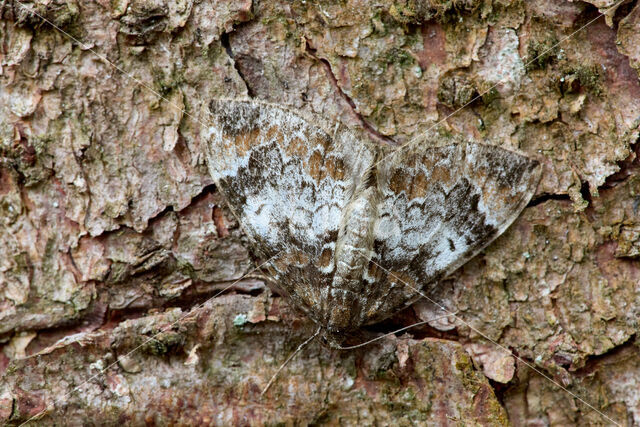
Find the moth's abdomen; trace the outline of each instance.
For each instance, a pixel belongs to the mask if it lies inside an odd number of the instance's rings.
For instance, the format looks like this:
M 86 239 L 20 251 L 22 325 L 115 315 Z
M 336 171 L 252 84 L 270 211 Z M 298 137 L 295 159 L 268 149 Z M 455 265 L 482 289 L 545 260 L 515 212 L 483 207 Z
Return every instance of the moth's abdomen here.
M 368 264 L 369 255 L 373 245 L 373 227 L 377 216 L 376 187 L 370 186 L 363 190 L 359 190 L 349 204 L 345 212 L 336 245 L 335 258 L 336 269 L 329 294 L 326 316 L 326 328 L 333 331 L 344 331 L 356 329 L 361 326 L 361 313 L 366 301 L 362 301 L 363 293 L 363 273 Z

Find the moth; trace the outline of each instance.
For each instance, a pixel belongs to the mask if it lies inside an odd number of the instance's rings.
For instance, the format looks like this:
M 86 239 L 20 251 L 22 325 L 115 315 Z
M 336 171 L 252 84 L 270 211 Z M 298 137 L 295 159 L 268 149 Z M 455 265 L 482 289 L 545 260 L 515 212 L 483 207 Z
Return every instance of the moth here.
M 420 298 L 416 289 L 428 292 L 441 280 L 472 258 L 508 228 L 532 198 L 542 170 L 538 162 L 521 154 L 494 146 L 459 140 L 444 146 L 427 146 L 417 143 L 402 149 L 381 146 L 359 139 L 343 125 L 332 126 L 320 117 L 304 117 L 274 105 L 252 101 L 213 100 L 209 107 L 214 122 L 205 132 L 207 160 L 210 174 L 253 245 L 256 254 L 265 259 L 273 258 L 269 269 L 292 302 L 320 327 L 322 339 L 338 349 L 346 337 L 363 326 L 381 321 Z

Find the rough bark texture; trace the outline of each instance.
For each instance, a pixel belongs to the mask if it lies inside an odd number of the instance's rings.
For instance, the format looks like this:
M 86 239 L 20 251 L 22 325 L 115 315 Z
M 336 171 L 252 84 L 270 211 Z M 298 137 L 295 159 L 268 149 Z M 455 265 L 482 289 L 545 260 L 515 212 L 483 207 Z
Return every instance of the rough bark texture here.
M 577 395 L 621 425 L 640 425 L 640 357 L 637 336 L 640 308 L 640 165 L 637 160 L 640 117 L 640 3 L 494 0 L 261 1 L 167 0 L 6 0 L 0 8 L 0 423 L 18 424 L 43 411 L 36 423 L 111 424 L 308 424 L 423 423 L 501 425 L 606 425 L 608 420 L 576 399 Z M 270 291 L 257 273 L 243 279 L 223 295 L 200 304 L 252 270 L 255 262 L 240 230 L 207 175 L 200 134 L 209 121 L 204 108 L 212 98 L 247 96 L 262 99 L 343 122 L 363 137 L 398 145 L 431 129 L 438 120 L 440 130 L 523 150 L 546 165 L 536 198 L 501 238 L 442 284 L 440 304 L 571 391 L 572 396 L 460 322 L 442 319 L 354 351 L 337 352 L 314 341 L 286 366 L 265 397 L 259 393 L 285 358 L 314 331 L 313 325 Z M 431 303 L 421 301 L 383 324 L 363 332 L 362 339 L 441 314 Z M 602 11 L 606 15 L 576 33 Z M 45 17 L 57 30 L 26 9 Z

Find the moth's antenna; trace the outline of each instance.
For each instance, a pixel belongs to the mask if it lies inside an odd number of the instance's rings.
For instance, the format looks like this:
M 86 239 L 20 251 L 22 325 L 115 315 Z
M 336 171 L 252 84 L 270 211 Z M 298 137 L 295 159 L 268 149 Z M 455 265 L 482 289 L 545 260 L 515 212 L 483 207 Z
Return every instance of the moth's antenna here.
M 363 347 L 386 337 L 409 329 L 415 327 L 423 325 L 433 321 L 453 315 L 455 316 L 458 312 L 457 311 L 440 316 L 427 320 L 415 323 L 399 329 L 379 336 L 363 343 L 351 346 L 342 347 L 340 346 L 336 347 L 337 349 L 342 350 L 349 350 L 358 348 Z
M 307 345 L 320 334 L 321 330 L 320 326 L 315 333 L 305 341 L 297 347 L 297 348 L 281 365 L 274 374 L 269 381 L 266 386 L 262 391 L 260 395 L 262 397 L 267 391 L 275 380 L 282 369 Z

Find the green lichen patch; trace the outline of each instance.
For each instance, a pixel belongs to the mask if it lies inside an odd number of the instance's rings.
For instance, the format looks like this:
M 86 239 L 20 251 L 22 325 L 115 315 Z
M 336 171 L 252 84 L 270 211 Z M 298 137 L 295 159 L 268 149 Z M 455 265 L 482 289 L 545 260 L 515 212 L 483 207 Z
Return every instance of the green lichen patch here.
M 542 70 L 557 61 L 558 55 L 559 53 L 558 40 L 554 35 L 550 35 L 549 37 L 542 40 L 537 40 L 535 39 L 529 40 L 526 51 L 526 56 L 524 60 L 527 71 L 538 70 Z
M 482 100 L 485 105 L 490 105 L 500 99 L 500 94 L 496 88 L 495 87 L 491 87 L 491 88 L 487 90 L 482 92 L 481 96 Z
M 479 94 L 472 82 L 463 74 L 450 74 L 442 77 L 438 90 L 438 101 L 451 108 L 458 108 L 464 106 Z
M 599 97 L 603 92 L 603 88 L 601 84 L 601 75 L 598 66 L 594 65 L 581 65 L 579 66 L 575 66 L 564 69 L 560 80 L 563 92 L 568 93 L 574 93 L 579 92 L 582 88 Z
M 173 66 L 169 74 L 163 68 L 155 67 L 152 70 L 154 87 L 159 95 L 163 97 L 168 97 L 172 92 L 183 84 L 185 80 L 183 71 L 179 68 Z
M 389 14 L 399 23 L 417 25 L 430 20 L 435 19 L 441 22 L 450 22 L 457 21 L 460 15 L 474 12 L 477 9 L 484 3 L 490 3 L 483 0 L 430 0 L 426 1 L 414 0 L 399 0 L 392 3 L 388 10 Z
M 401 48 L 396 47 L 382 53 L 378 59 L 381 62 L 387 65 L 395 64 L 400 67 L 405 68 L 415 64 L 415 58 L 407 51 Z
M 246 314 L 239 314 L 235 316 L 233 320 L 233 325 L 237 327 L 241 327 L 245 325 L 248 321 L 248 318 Z
M 185 337 L 181 332 L 168 331 L 152 335 L 151 337 L 143 337 L 144 341 L 145 341 L 143 345 L 142 350 L 156 356 L 162 356 L 183 346 L 185 342 Z
M 39 1 L 29 6 L 30 11 L 24 6 L 16 6 L 14 9 L 17 14 L 17 21 L 20 25 L 24 25 L 38 28 L 42 26 L 42 17 L 57 27 L 66 29 L 68 31 L 67 27 L 75 22 L 78 17 L 80 12 L 78 4 L 76 0 L 66 0 L 62 1 L 46 2 Z

